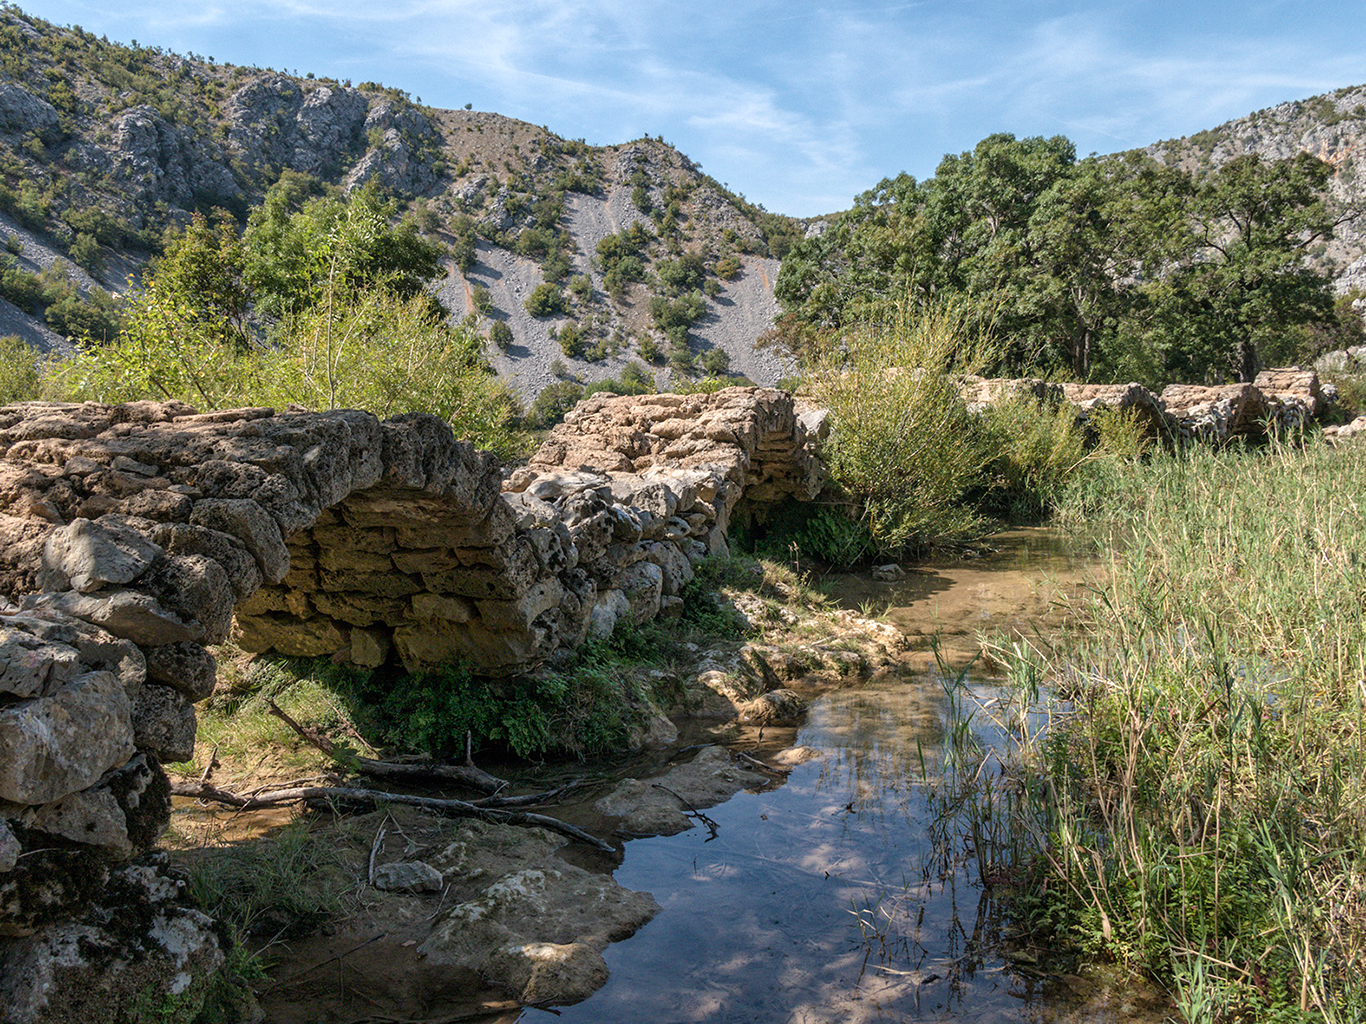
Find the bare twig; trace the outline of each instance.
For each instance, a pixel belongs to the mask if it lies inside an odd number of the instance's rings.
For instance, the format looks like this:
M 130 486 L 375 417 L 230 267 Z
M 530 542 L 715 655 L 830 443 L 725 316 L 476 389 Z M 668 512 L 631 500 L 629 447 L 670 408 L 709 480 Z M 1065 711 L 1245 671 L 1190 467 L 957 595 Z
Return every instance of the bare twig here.
M 217 755 L 219 746 L 216 742 L 207 764 L 199 780 L 202 785 L 207 782 L 214 768 L 217 764 Z
M 470 817 L 504 824 L 545 828 L 585 843 L 603 852 L 615 852 L 612 846 L 571 824 L 549 816 L 523 811 L 477 806 L 470 802 L 454 799 L 442 799 L 356 788 L 307 786 L 260 793 L 248 797 L 222 790 L 209 784 L 171 783 L 171 794 L 215 801 L 244 810 L 252 810 L 301 801 L 322 801 L 358 804 L 373 807 L 384 803 L 411 806 L 452 817 Z
M 282 710 L 272 701 L 266 701 L 270 713 L 284 722 L 303 739 L 343 765 L 352 768 L 360 774 L 378 778 L 401 780 L 433 780 L 454 783 L 468 789 L 488 795 L 499 793 L 509 783 L 470 765 L 454 765 L 429 763 L 405 764 L 339 754 L 333 743 L 319 732 L 300 724 Z
M 782 777 L 786 777 L 791 774 L 791 769 L 785 769 L 770 765 L 742 751 L 734 750 L 733 753 L 738 757 L 747 763 L 764 771 L 778 775 Z

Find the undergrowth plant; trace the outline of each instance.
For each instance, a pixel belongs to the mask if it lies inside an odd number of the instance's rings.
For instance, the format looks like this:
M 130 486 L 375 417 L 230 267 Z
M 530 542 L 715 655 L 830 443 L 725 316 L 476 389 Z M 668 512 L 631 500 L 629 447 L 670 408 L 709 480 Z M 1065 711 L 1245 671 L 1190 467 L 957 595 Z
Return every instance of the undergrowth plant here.
M 1017 831 L 1034 839 L 1032 892 L 1048 894 L 1037 908 L 1038 921 L 1090 954 L 1117 957 L 1166 981 L 1189 1020 L 1360 1020 L 1366 1011 L 1366 563 L 1365 451 L 1314 445 L 1254 452 L 1193 450 L 1136 463 L 1105 477 L 1104 507 L 1119 544 L 1105 582 L 1096 588 L 1080 626 L 1049 649 L 996 650 L 992 655 L 1016 673 L 1048 678 L 1073 709 L 1017 763 L 1020 792 L 1032 795 Z

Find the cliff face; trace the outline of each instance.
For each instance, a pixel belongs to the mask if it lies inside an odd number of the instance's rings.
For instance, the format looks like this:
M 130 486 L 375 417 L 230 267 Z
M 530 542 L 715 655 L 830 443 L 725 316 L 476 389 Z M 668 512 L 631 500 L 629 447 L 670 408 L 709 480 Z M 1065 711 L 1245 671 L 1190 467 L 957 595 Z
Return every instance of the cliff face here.
M 1366 208 L 1366 94 L 1366 85 L 1345 88 L 1318 96 L 1280 104 L 1187 137 L 1155 143 L 1143 151 L 1156 159 L 1192 172 L 1214 169 L 1237 157 L 1252 153 L 1268 160 L 1281 160 L 1307 151 L 1333 165 L 1335 172 L 1329 186 L 1329 197 L 1341 214 Z M 1333 240 L 1317 248 L 1312 254 L 1314 264 L 1334 278 L 1339 293 L 1366 286 L 1366 217 L 1341 223 Z

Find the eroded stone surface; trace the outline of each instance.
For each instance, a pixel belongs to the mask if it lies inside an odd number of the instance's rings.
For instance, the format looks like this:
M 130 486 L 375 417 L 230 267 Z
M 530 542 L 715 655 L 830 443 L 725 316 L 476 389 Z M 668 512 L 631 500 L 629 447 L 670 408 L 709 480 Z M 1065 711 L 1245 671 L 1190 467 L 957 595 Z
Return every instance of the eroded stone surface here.
M 490 984 L 500 987 L 522 1002 L 565 1004 L 585 999 L 605 981 L 608 974 L 600 953 L 608 943 L 631 935 L 660 910 L 650 894 L 626 890 L 607 875 L 594 874 L 551 856 L 563 841 L 545 832 L 472 821 L 461 825 L 460 836 L 430 861 L 452 888 L 447 907 L 419 949 L 431 962 L 473 968 Z

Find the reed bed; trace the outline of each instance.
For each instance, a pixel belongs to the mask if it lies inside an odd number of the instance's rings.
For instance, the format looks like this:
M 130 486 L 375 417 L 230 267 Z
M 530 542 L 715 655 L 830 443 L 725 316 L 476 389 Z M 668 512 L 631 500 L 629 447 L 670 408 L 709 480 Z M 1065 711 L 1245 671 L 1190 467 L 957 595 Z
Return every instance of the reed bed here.
M 1035 923 L 1092 956 L 1113 956 L 1166 982 L 1188 1020 L 1361 1020 L 1366 1014 L 1366 504 L 1366 449 L 1283 445 L 1256 452 L 1187 451 L 1093 474 L 1072 505 L 1114 537 L 1108 578 L 1089 595 L 1078 625 L 1049 646 L 999 645 L 992 653 L 1018 683 L 1021 703 L 1029 703 L 1041 678 L 1050 685 L 1053 725 L 1026 741 L 1012 765 L 1015 792 L 1011 856 L 1017 875 L 1028 878 Z

